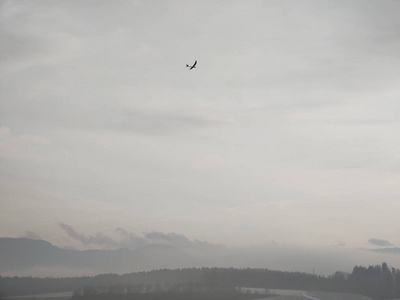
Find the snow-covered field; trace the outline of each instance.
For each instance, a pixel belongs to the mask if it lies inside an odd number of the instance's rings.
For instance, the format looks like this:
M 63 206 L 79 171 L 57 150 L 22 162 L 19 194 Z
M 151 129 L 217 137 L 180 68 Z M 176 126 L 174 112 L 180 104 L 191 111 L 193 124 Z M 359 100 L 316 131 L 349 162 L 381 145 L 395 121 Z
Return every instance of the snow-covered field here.
M 371 298 L 359 295 L 350 294 L 328 293 L 321 293 L 318 297 L 311 295 L 313 293 L 306 293 L 303 295 L 279 296 L 278 296 L 270 298 L 266 298 L 266 300 L 311 300 L 363 300 L 371 300 Z
M 2 300 L 23 300 L 27 299 L 32 300 L 30 299 L 41 300 L 62 300 L 69 299 L 73 296 L 73 292 L 71 291 L 69 292 L 47 293 L 43 294 L 30 295 L 20 296 L 10 297 L 6 297 L 0 298 Z
M 353 294 L 334 293 L 324 292 L 314 292 L 298 290 L 269 289 L 268 292 L 270 294 L 276 295 L 276 297 L 268 298 L 262 298 L 262 293 L 263 289 L 251 289 L 250 287 L 249 291 L 256 292 L 260 294 L 260 299 L 271 300 L 371 300 L 371 298 L 365 296 Z
M 331 293 L 325 292 L 305 292 L 307 296 L 308 295 L 314 298 L 314 299 L 325 300 L 371 300 L 371 298 L 365 296 L 354 294 Z

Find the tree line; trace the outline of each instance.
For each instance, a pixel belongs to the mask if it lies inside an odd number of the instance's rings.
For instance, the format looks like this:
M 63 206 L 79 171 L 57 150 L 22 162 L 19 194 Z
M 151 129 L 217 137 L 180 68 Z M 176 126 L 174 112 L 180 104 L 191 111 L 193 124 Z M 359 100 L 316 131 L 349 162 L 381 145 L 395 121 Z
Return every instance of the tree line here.
M 112 274 L 104 274 L 91 277 L 58 278 L 12 277 L 0 277 L 0 297 L 71 291 L 79 291 L 82 295 L 84 290 L 104 291 L 109 293 L 113 290 L 122 290 L 137 294 L 150 294 L 172 292 L 177 293 L 222 290 L 231 290 L 236 287 L 250 287 L 268 289 L 295 289 L 300 290 L 357 293 L 377 299 L 400 297 L 400 270 L 388 267 L 385 262 L 380 265 L 366 267 L 356 266 L 351 273 L 337 272 L 331 276 L 322 276 L 299 272 L 285 272 L 259 268 L 199 268 L 165 269 L 143 272 L 130 273 L 122 275 Z

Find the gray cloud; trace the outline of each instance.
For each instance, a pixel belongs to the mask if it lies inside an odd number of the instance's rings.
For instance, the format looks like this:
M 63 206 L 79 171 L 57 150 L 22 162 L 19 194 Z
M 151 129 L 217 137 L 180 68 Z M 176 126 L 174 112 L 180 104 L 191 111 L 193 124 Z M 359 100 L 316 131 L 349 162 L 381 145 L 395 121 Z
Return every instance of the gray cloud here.
M 36 240 L 40 240 L 42 239 L 41 235 L 35 232 L 29 230 L 27 231 L 22 236 L 22 237 Z
M 86 245 L 91 245 L 110 246 L 114 246 L 114 247 L 119 245 L 120 244 L 113 239 L 109 237 L 108 237 L 101 233 L 97 233 L 96 235 L 92 236 L 86 236 L 77 232 L 70 226 L 66 224 L 62 223 L 58 224 L 68 235 L 70 237 Z
M 360 245 L 370 238 L 370 231 L 393 241 L 397 238 L 394 232 L 385 232 L 385 228 L 393 228 L 398 209 L 400 145 L 398 137 L 399 60 L 400 56 L 398 1 L 326 1 L 216 1 L 211 5 L 198 1 L 143 2 L 122 1 L 117 4 L 106 1 L 87 1 L 83 4 L 71 1 L 1 1 L 0 18 L 0 119 L 4 127 L 0 143 L 2 161 L 0 206 L 2 214 L 0 225 L 5 235 L 16 236 L 28 228 L 39 232 L 43 237 L 56 235 L 54 228 L 35 216 L 52 209 L 48 222 L 77 224 L 82 211 L 92 211 L 84 223 L 112 228 L 118 223 L 140 230 L 137 235 L 120 229 L 113 233 L 88 235 L 91 227 L 82 227 L 78 233 L 69 226 L 63 229 L 71 238 L 81 243 L 111 247 L 139 247 L 154 243 L 196 245 L 201 243 L 178 235 L 157 233 L 160 228 L 166 232 L 179 232 L 183 227 L 187 236 L 199 236 L 221 243 L 256 243 L 259 238 L 310 245 L 331 245 L 333 236 Z M 198 69 L 188 72 L 184 65 L 194 59 L 199 59 Z M 337 223 L 356 222 L 363 224 L 351 231 Z M 383 219 L 369 219 L 377 210 L 377 202 Z M 240 203 L 250 208 L 234 209 Z M 238 235 L 233 223 L 242 230 Z
M 398 247 L 390 247 L 386 248 L 372 249 L 367 249 L 370 251 L 378 253 L 392 254 L 396 255 L 400 255 L 400 248 Z
M 221 125 L 222 122 L 193 113 L 183 112 L 157 112 L 132 111 L 130 112 L 121 112 L 119 121 L 112 123 L 110 128 L 115 129 L 124 130 L 146 134 L 153 135 L 165 134 L 177 131 L 186 131 L 190 129 Z
M 128 232 L 122 228 L 118 227 L 117 229 L 116 227 L 116 232 L 120 235 L 121 239 L 119 242 L 119 247 L 132 249 L 141 248 L 149 245 L 149 242 L 144 238 Z
M 129 235 L 128 234 L 128 232 L 122 228 L 120 227 L 119 227 L 114 230 L 123 236 Z
M 144 236 L 149 240 L 155 242 L 166 242 L 172 244 L 186 244 L 190 243 L 189 239 L 184 236 L 184 235 L 173 233 L 152 232 L 151 232 L 149 233 L 144 233 Z
M 153 232 L 143 233 L 143 236 L 139 236 L 120 227 L 115 229 L 119 236 L 119 239 L 115 239 L 99 232 L 94 235 L 87 236 L 84 234 L 78 232 L 72 227 L 64 223 L 60 223 L 59 226 L 66 232 L 69 237 L 86 245 L 97 245 L 109 248 L 123 248 L 136 249 L 145 247 L 151 245 L 158 245 L 162 244 L 176 247 L 191 248 L 219 248 L 222 246 L 218 245 L 196 240 L 191 240 L 181 234 L 173 233 Z
M 43 107 L 31 107 L 29 111 L 20 110 L 20 107 L 15 107 L 22 119 L 26 119 L 19 124 L 30 123 L 35 129 L 41 129 L 50 124 L 55 128 L 82 129 L 86 131 L 93 132 L 101 130 L 121 132 L 125 132 L 144 135 L 157 136 L 171 134 L 177 132 L 186 132 L 203 128 L 210 128 L 223 125 L 224 121 L 212 118 L 208 116 L 189 111 L 179 111 L 181 112 L 169 111 L 142 110 L 134 111 L 117 111 L 107 108 L 99 108 L 94 116 L 92 108 L 84 107 L 76 103 L 55 102 L 50 100 L 43 100 L 43 104 L 47 113 L 43 115 Z M 12 121 L 7 120 L 8 115 L 4 117 L 9 124 L 14 125 Z M 24 102 L 19 105 L 29 105 Z
M 216 244 L 210 243 L 206 241 L 200 241 L 195 239 L 193 240 L 188 239 L 187 237 L 181 234 L 174 233 L 152 232 L 144 233 L 145 238 L 152 244 L 164 244 L 180 248 L 201 251 L 206 251 L 208 250 L 213 251 L 217 250 L 217 251 L 226 249 L 226 246 L 221 244 Z
M 0 61 L 6 64 L 14 61 L 15 60 L 20 59 L 28 55 L 32 55 L 32 52 L 38 51 L 40 47 L 40 43 L 36 42 L 29 37 L 29 35 L 25 36 L 18 34 L 10 32 L 5 32 L 3 28 L 1 31 L 0 29 L 0 34 L 2 41 L 0 48 Z
M 369 243 L 373 245 L 380 246 L 393 246 L 393 244 L 386 240 L 380 239 L 372 238 L 368 240 Z

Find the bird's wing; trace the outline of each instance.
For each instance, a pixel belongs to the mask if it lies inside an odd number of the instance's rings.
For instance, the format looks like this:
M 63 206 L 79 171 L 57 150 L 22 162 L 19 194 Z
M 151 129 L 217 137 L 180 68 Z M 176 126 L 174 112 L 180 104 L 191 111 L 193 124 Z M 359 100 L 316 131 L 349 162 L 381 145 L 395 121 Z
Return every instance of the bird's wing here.
M 193 67 L 195 67 L 197 63 L 197 59 L 193 65 Z

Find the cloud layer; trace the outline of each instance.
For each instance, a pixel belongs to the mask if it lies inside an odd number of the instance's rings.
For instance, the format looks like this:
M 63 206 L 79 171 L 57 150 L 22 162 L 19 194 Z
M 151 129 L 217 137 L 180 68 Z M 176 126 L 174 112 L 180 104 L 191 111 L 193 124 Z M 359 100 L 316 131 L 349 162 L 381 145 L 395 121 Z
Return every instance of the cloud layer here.
M 327 247 L 341 243 L 353 247 L 400 245 L 398 220 L 400 185 L 399 101 L 400 97 L 400 29 L 398 1 L 219 1 L 108 1 L 16 1 L 1 1 L 0 20 L 0 236 L 18 236 L 29 230 L 58 245 L 138 248 L 154 244 L 198 246 L 207 244 L 186 237 L 227 245 L 264 244 L 274 239 L 279 244 L 293 244 L 305 247 Z M 184 66 L 198 59 L 197 69 L 189 71 Z M 60 226 L 69 237 L 59 235 Z M 372 234 L 383 239 L 370 239 Z
M 380 239 L 372 238 L 368 240 L 369 243 L 373 245 L 380 246 L 394 246 L 393 244 L 386 240 Z
M 86 245 L 97 245 L 104 246 L 115 247 L 119 245 L 120 244 L 113 239 L 104 235 L 105 234 L 99 233 L 95 235 L 86 236 L 77 232 L 70 226 L 66 224 L 63 223 L 59 223 L 60 227 L 68 234 L 68 236 Z
M 199 250 L 207 248 L 218 248 L 222 246 L 196 240 L 190 240 L 182 234 L 157 232 L 147 232 L 142 234 L 141 236 L 128 232 L 122 228 L 118 227 L 115 231 L 119 236 L 119 238 L 112 238 L 102 233 L 98 232 L 94 235 L 90 235 L 88 236 L 78 232 L 72 227 L 66 224 L 60 223 L 59 225 L 70 238 L 86 246 L 98 246 L 109 249 L 127 248 L 132 250 L 142 248 L 151 245 L 166 245 L 185 249 L 186 248 L 198 248 Z

